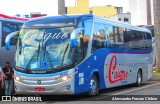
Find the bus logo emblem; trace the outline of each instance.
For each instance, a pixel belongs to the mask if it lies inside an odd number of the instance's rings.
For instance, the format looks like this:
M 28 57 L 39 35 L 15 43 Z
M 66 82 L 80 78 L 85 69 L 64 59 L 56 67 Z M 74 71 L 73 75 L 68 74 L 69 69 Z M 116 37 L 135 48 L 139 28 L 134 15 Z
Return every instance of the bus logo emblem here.
M 124 70 L 122 70 L 119 68 L 117 68 L 117 59 L 115 55 L 111 58 L 109 69 L 108 75 L 109 77 L 109 81 L 112 85 L 113 84 L 120 81 L 125 80 L 128 78 L 128 72 Z M 112 73 L 114 70 L 114 75 L 112 75 Z
M 38 80 L 37 83 L 39 86 L 41 84 L 41 80 Z

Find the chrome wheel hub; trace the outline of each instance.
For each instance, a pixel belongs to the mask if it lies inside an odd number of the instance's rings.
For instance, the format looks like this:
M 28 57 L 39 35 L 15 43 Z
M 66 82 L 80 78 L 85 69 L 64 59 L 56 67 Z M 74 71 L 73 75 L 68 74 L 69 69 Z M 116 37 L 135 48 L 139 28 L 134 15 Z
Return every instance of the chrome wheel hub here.
M 97 84 L 95 80 L 93 78 L 90 83 L 90 88 L 92 92 L 92 93 L 96 92 Z

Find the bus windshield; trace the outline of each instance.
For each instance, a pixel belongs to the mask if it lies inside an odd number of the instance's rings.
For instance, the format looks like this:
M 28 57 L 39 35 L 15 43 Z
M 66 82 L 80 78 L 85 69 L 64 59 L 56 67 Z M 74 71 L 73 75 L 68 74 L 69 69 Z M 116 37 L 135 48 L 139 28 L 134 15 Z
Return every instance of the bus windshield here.
M 70 43 L 70 36 L 72 32 L 74 29 L 74 27 L 61 27 L 57 28 L 47 28 L 29 29 L 22 29 L 20 32 L 18 41 L 17 45 L 16 58 L 16 66 L 20 68 L 28 69 L 33 70 L 48 70 L 65 66 L 71 65 L 72 63 L 72 57 Z

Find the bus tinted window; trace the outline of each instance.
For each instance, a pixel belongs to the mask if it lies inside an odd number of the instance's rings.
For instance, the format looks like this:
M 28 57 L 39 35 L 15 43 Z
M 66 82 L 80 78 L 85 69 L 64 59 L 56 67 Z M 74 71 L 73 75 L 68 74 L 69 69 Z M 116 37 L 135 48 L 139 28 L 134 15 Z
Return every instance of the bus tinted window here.
M 124 38 L 124 48 L 131 49 L 143 49 L 144 47 L 144 36 L 143 32 L 139 31 L 132 30 L 128 30 L 127 33 L 123 34 L 125 35 Z
M 93 33 L 92 46 L 92 51 L 94 51 L 99 48 L 103 48 L 106 47 L 106 33 L 104 24 L 96 23 L 95 22 Z
M 85 28 L 85 32 L 83 29 L 82 31 L 78 33 L 77 44 L 78 42 L 76 50 L 76 60 L 75 58 L 76 62 L 76 65 L 82 61 L 86 56 L 88 47 L 89 39 L 90 39 L 90 35 L 92 27 L 90 26 L 92 26 L 92 22 L 88 21 L 84 21 L 86 22 L 81 22 L 77 25 L 81 28 Z
M 124 28 L 112 26 L 104 24 L 96 23 L 95 24 L 93 36 L 92 45 L 93 50 L 95 50 L 101 48 L 123 48 L 124 40 L 123 36 L 126 29 Z
M 84 58 L 86 56 L 88 47 L 89 40 L 90 38 L 90 34 L 92 29 L 91 25 L 92 27 L 92 22 L 88 21 L 87 21 L 85 22 L 84 23 L 84 28 L 86 28 L 86 31 L 85 29 L 83 38 L 84 46 Z
M 152 39 L 152 37 L 150 33 L 146 33 L 146 38 L 148 39 Z
M 154 36 L 154 26 L 145 26 L 145 28 L 149 29 L 151 31 L 152 35 L 153 38 Z
M 19 24 L 11 22 L 2 22 L 2 46 L 5 46 L 5 39 L 7 35 L 11 33 L 19 30 L 21 25 L 22 24 Z M 15 37 L 11 38 L 11 42 L 10 40 L 11 44 L 11 45 L 15 45 L 17 40 L 17 36 L 13 36 Z
M 123 28 L 117 27 L 113 27 L 113 32 L 110 32 L 110 41 L 106 42 L 108 43 L 108 47 L 113 48 L 123 48 Z
M 95 23 L 94 28 L 92 44 L 92 51 L 95 51 L 96 49 L 103 48 L 118 48 L 135 49 L 147 49 L 152 47 L 151 44 L 151 38 L 152 40 L 151 34 L 147 33 L 144 33 L 140 31 L 132 30 L 120 27 L 113 26 L 97 23 Z
M 154 36 L 154 26 L 152 25 L 139 25 L 139 27 L 143 27 L 151 31 L 152 35 L 153 38 Z
M 146 44 L 147 48 L 146 46 L 147 49 L 152 48 L 152 37 L 150 33 L 145 33 L 146 38 L 146 42 L 147 46 Z
M 123 42 L 124 41 L 123 37 L 124 31 L 125 33 L 125 28 L 123 28 L 119 27 L 118 30 L 118 42 Z

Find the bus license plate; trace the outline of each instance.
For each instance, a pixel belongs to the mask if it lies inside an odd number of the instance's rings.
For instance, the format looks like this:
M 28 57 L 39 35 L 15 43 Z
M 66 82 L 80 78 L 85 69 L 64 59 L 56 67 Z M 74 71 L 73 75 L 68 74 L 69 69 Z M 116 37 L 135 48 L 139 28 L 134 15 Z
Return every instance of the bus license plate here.
M 45 91 L 45 88 L 35 88 L 35 91 L 39 92 L 40 91 Z

